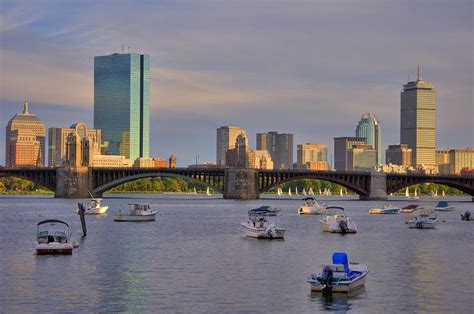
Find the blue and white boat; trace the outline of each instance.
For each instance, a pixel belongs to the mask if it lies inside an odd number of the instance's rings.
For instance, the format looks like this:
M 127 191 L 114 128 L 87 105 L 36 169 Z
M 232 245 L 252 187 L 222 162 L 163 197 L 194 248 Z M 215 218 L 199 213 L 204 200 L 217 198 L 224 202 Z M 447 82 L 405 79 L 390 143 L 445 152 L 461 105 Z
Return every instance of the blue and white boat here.
M 434 210 L 437 211 L 454 211 L 455 209 L 455 207 L 454 206 L 449 204 L 447 201 L 439 201 L 437 205 L 435 206 Z
M 311 287 L 311 291 L 322 292 L 339 292 L 348 293 L 364 286 L 367 274 L 368 274 L 368 266 L 365 264 L 353 263 L 349 263 L 347 254 L 343 252 L 335 252 L 332 256 L 332 264 L 322 265 L 322 271 L 319 273 L 315 273 L 310 275 L 307 280 Z

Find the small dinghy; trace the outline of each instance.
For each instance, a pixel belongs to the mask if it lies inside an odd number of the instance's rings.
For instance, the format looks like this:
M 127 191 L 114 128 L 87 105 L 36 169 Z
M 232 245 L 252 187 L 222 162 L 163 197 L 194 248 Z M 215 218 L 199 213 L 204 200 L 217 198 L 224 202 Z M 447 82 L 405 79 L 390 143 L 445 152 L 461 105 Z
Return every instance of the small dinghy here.
M 303 199 L 304 203 L 303 205 L 298 208 L 298 214 L 301 215 L 315 215 L 322 214 L 326 211 L 327 205 L 318 203 L 314 198 L 315 197 L 307 197 Z
M 374 208 L 369 210 L 369 214 L 398 214 L 400 210 L 401 209 L 390 205 L 385 205 L 381 208 Z
M 364 286 L 367 274 L 368 274 L 368 266 L 365 264 L 353 263 L 349 263 L 347 254 L 343 252 L 335 252 L 332 256 L 332 264 L 322 265 L 322 272 L 312 274 L 308 277 L 307 281 L 310 285 L 312 291 L 327 293 L 336 292 L 348 293 Z

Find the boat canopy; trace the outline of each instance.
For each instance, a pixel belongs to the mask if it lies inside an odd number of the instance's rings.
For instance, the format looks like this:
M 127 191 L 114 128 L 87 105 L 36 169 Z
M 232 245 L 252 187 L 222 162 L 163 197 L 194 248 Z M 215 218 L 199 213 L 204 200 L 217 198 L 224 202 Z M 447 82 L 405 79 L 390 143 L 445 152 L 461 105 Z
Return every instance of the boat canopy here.
M 329 209 L 327 210 L 332 209 L 337 209 L 344 210 L 344 208 L 343 207 L 335 206 L 329 206 L 325 209 Z
M 313 197 L 307 197 L 302 200 L 304 201 L 313 200 L 314 202 L 315 198 Z
M 269 206 L 261 206 L 261 207 L 249 210 L 249 212 L 275 212 L 276 210 Z
M 38 223 L 37 225 L 39 226 L 43 224 L 54 223 L 58 223 L 66 225 L 68 227 L 70 226 L 65 222 L 60 220 L 52 219 L 48 219 L 50 220 L 45 220 Z
M 347 254 L 344 252 L 334 252 L 332 256 L 332 260 L 333 264 L 340 264 L 344 265 L 344 270 L 348 275 L 350 272 L 348 260 Z
M 446 201 L 439 201 L 437 205 L 435 206 L 438 207 L 448 207 L 448 202 Z

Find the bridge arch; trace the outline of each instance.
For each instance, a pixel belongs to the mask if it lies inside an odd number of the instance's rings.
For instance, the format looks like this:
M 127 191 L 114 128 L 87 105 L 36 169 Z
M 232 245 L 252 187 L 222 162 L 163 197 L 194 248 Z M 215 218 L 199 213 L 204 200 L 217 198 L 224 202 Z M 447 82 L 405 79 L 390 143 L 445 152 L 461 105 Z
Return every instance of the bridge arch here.
M 428 183 L 444 185 L 450 187 L 454 188 L 463 192 L 469 195 L 474 196 L 474 182 L 473 178 L 469 177 L 450 176 L 430 175 L 407 175 L 391 174 L 387 176 L 387 193 L 393 193 L 407 187 L 418 184 Z
M 393 193 L 411 186 L 428 183 L 442 185 L 450 187 L 458 190 L 469 195 L 474 196 L 474 189 L 467 187 L 467 186 L 452 182 L 429 181 L 427 181 L 422 182 L 406 183 L 401 184 L 391 185 L 391 187 L 387 181 L 387 192 L 388 194 Z
M 282 179 L 272 184 L 266 186 L 262 188 L 260 192 L 266 192 L 272 188 L 277 187 L 277 186 L 288 182 L 302 180 L 306 179 L 315 180 L 325 181 L 338 184 L 338 185 L 342 186 L 355 193 L 362 196 L 369 196 L 369 191 L 356 184 L 341 178 L 315 175 L 302 175 L 300 176 L 296 176 Z M 365 187 L 365 183 L 362 185 Z
M 0 178 L 4 178 L 11 177 L 22 179 L 33 183 L 53 192 L 56 190 L 56 171 L 51 172 L 29 171 L 29 169 L 24 170 L 8 171 L 0 171 Z
M 100 195 L 109 190 L 118 186 L 122 184 L 140 179 L 146 178 L 163 177 L 169 177 L 182 179 L 200 183 L 213 188 L 215 190 L 223 193 L 222 189 L 215 185 L 207 183 L 209 182 L 199 180 L 189 176 L 172 173 L 162 172 L 149 172 L 147 173 L 141 173 L 133 175 L 123 177 L 109 182 L 95 188 L 92 193 L 95 195 Z

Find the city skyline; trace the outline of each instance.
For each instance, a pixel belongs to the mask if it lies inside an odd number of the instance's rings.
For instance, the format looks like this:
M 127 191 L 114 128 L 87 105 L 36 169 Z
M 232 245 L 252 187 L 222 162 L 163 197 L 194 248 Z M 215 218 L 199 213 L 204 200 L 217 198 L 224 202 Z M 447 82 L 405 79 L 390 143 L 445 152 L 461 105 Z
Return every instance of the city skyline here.
M 17 2 L 13 5 L 2 4 L 1 52 L 1 117 L 5 121 L 16 112 L 25 95 L 48 127 L 70 125 L 78 120 L 93 126 L 93 56 L 119 51 L 123 43 L 151 55 L 151 105 L 150 156 L 168 156 L 175 152 L 180 165 L 192 164 L 197 153 L 202 161 L 214 161 L 215 129 L 222 125 L 237 125 L 254 134 L 271 130 L 295 134 L 294 145 L 309 142 L 328 143 L 332 152 L 332 138 L 352 134 L 354 125 L 363 112 L 373 112 L 379 119 L 384 132 L 383 148 L 399 142 L 399 94 L 408 74 L 414 78 L 416 64 L 420 63 L 423 77 L 435 84 L 437 91 L 437 149 L 473 147 L 472 130 L 472 47 L 469 42 L 472 26 L 469 13 L 472 3 L 457 1 L 448 5 L 439 4 L 427 6 L 414 2 L 413 7 L 424 8 L 418 13 L 405 11 L 403 5 L 383 4 L 378 8 L 368 5 L 319 5 L 319 11 L 310 4 L 295 6 L 267 6 L 257 3 L 253 7 L 262 19 L 246 15 L 250 5 L 236 2 L 234 11 L 222 4 L 203 2 L 200 6 L 178 3 L 174 4 L 152 5 L 140 21 L 129 26 L 133 29 L 142 23 L 151 30 L 166 26 L 167 35 L 157 36 L 145 30 L 139 38 L 121 24 L 123 15 L 134 14 L 122 8 L 114 8 L 115 17 L 109 16 L 103 22 L 99 17 L 105 8 L 98 5 L 73 6 L 70 11 L 52 10 L 48 2 L 40 6 Z M 373 29 L 386 28 L 398 30 L 384 33 L 384 38 L 377 38 L 365 25 Z M 4 164 L 4 128 L 0 128 L 0 164 Z M 211 7 L 217 10 L 208 20 L 196 17 Z M 278 25 L 284 21 L 294 24 L 282 33 Z M 351 20 L 352 29 L 337 26 L 347 18 Z M 223 25 L 216 17 L 220 14 L 230 22 Z M 92 21 L 87 27 L 79 22 L 86 17 Z M 257 147 L 253 137 L 249 136 L 250 146 Z M 200 46 L 192 44 L 198 39 L 203 42 Z M 318 25 L 326 26 L 318 32 Z M 190 14 L 189 5 L 196 13 Z M 332 31 L 325 35 L 324 28 Z M 428 50 L 431 57 L 424 58 Z M 399 46 L 407 48 L 387 49 Z

